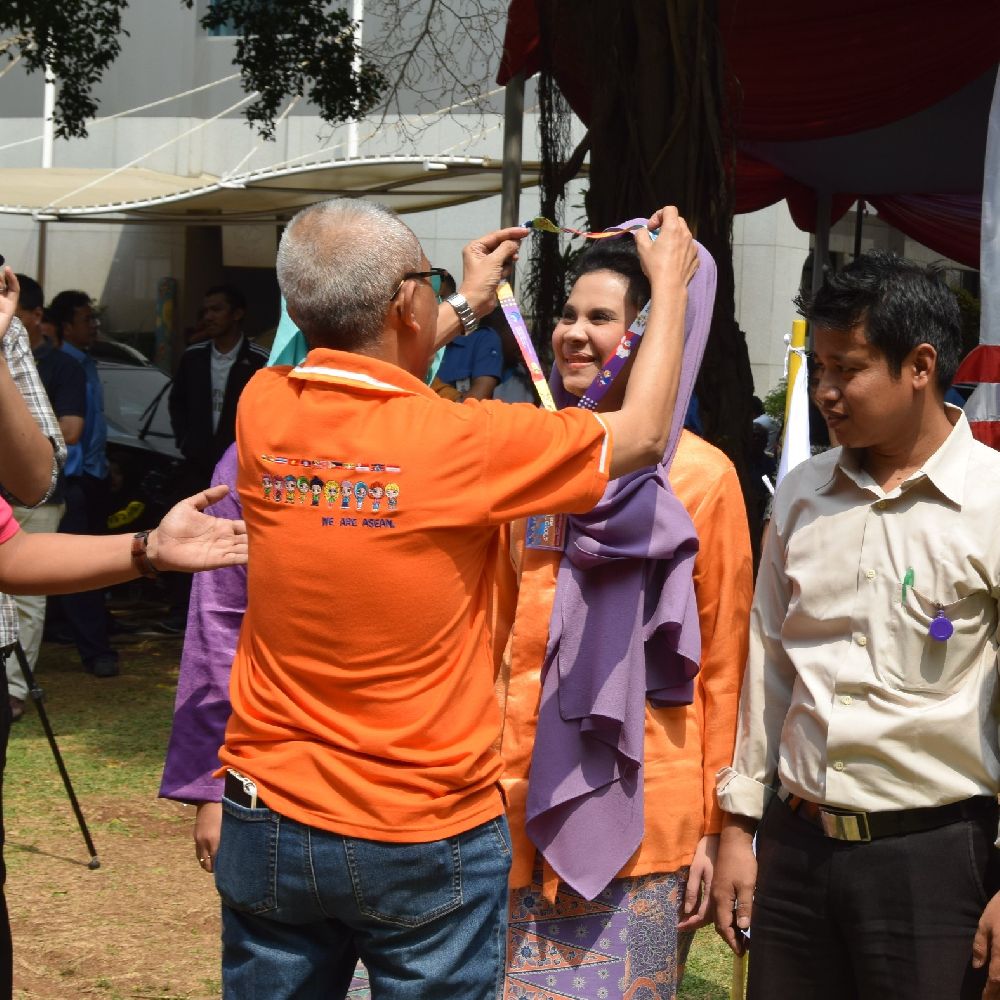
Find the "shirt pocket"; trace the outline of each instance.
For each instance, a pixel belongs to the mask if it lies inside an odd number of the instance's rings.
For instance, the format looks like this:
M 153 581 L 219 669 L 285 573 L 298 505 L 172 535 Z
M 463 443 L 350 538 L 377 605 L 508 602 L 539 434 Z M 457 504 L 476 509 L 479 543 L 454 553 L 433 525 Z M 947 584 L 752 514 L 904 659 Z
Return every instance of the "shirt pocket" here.
M 910 587 L 895 611 L 899 632 L 885 663 L 875 665 L 890 686 L 901 690 L 945 697 L 955 692 L 982 659 L 985 646 L 996 653 L 996 603 L 987 590 L 976 590 L 961 597 L 957 596 L 958 587 L 944 585 L 931 595 Z M 941 613 L 952 624 L 953 632 L 946 641 L 937 640 L 930 633 L 931 624 Z

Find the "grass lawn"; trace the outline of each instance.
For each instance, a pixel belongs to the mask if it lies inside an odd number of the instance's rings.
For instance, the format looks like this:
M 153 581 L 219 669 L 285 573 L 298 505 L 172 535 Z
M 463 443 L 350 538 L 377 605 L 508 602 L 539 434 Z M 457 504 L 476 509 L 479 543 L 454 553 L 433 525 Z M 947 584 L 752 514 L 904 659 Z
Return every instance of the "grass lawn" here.
M 121 643 L 122 676 L 100 681 L 83 673 L 71 648 L 45 644 L 38 673 L 49 716 L 100 858 L 100 870 L 87 869 L 89 858 L 34 708 L 28 706 L 23 720 L 13 727 L 5 778 L 7 892 L 14 937 L 15 1000 L 81 1000 L 211 1000 L 219 996 L 217 899 L 210 878 L 199 871 L 191 839 L 192 808 L 156 799 L 174 699 L 180 643 L 177 639 L 140 639 Z M 727 1000 L 732 972 L 731 957 L 710 929 L 697 935 L 680 998 L 687 1000 Z

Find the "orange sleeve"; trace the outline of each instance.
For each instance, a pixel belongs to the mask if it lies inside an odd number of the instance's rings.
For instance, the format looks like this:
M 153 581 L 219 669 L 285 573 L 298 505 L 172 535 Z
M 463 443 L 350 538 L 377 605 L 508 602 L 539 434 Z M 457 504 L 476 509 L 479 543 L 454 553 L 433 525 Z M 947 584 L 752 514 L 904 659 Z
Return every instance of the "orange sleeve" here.
M 482 486 L 486 494 L 488 521 L 494 525 L 534 514 L 578 513 L 590 510 L 602 496 L 607 485 L 612 445 L 610 431 L 596 414 L 578 408 L 552 413 L 530 405 L 487 402 L 482 405 L 487 412 L 486 462 Z
M 740 688 L 748 650 L 749 616 L 753 588 L 751 547 L 743 496 L 735 469 L 731 466 L 716 481 L 703 500 L 693 518 L 700 542 L 694 574 L 702 637 L 702 662 L 698 677 L 701 733 L 706 834 L 719 833 L 722 825 L 722 814 L 715 795 L 715 772 L 732 762 Z

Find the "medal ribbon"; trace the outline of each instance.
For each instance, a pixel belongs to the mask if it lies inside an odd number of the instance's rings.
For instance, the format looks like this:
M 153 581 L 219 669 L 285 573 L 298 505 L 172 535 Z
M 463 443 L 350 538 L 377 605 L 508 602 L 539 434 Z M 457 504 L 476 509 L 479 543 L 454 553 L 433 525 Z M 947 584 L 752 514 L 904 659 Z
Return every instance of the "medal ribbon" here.
M 535 348 L 509 283 L 505 281 L 498 286 L 497 293 L 501 307 L 515 337 L 535 389 L 544 408 L 554 411 L 555 405 Z M 650 308 L 648 301 L 623 336 L 614 353 L 610 356 L 577 405 L 586 409 L 595 410 L 624 366 L 645 330 Z M 635 218 L 603 231 L 586 232 L 558 226 L 544 217 L 538 217 L 525 223 L 525 227 L 553 233 L 562 232 L 592 240 L 616 237 L 644 228 L 649 220 Z

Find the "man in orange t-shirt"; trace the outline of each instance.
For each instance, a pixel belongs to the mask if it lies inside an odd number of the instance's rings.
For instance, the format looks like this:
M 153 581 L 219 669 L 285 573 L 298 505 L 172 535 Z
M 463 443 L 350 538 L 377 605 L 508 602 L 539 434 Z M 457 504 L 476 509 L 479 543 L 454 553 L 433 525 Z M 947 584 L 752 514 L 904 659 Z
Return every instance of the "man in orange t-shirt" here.
M 303 365 L 261 370 L 244 390 L 237 415 L 238 485 L 253 553 L 248 574 L 248 608 L 231 674 L 232 714 L 220 756 L 226 770 L 222 835 L 214 870 L 223 905 L 223 977 L 226 996 L 343 996 L 356 953 L 364 960 L 376 995 L 486 999 L 502 982 L 510 845 L 499 788 L 498 711 L 493 694 L 493 596 L 501 526 L 516 517 L 586 511 L 601 497 L 608 478 L 648 464 L 665 446 L 677 386 L 687 281 L 697 260 L 687 228 L 671 208 L 653 217 L 662 237 L 636 236 L 654 292 L 645 344 L 620 410 L 604 414 L 470 401 L 458 407 L 441 400 L 421 381 L 435 346 L 437 310 L 430 267 L 410 229 L 380 206 L 357 200 L 331 200 L 302 211 L 288 226 L 279 249 L 278 277 L 290 314 L 311 346 Z M 495 285 L 526 230 L 513 228 L 471 245 Z

